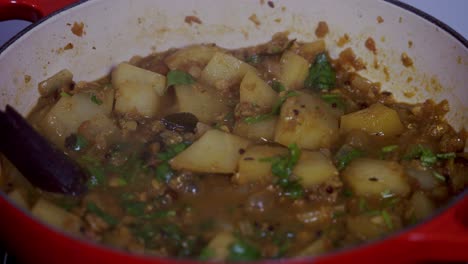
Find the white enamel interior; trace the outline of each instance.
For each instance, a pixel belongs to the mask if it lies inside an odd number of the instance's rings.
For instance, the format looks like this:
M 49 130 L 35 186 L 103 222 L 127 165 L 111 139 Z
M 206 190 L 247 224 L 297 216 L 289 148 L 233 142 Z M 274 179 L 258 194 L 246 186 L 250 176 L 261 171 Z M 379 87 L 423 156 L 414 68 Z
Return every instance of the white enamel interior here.
M 381 82 L 384 90 L 392 91 L 399 100 L 414 102 L 429 98 L 439 101 L 445 99 L 449 100 L 452 110 L 448 116 L 449 122 L 457 128 L 467 127 L 468 89 L 468 49 L 449 34 L 421 17 L 386 2 L 373 0 L 300 0 L 274 1 L 276 7 L 272 8 L 265 1 L 243 0 L 234 1 L 206 0 L 191 1 L 177 0 L 112 0 L 92 0 L 62 12 L 41 23 L 22 36 L 0 54 L 0 108 L 12 103 L 21 113 L 27 113 L 38 98 L 37 83 L 66 67 L 74 73 L 74 80 L 93 80 L 106 74 L 118 62 L 129 59 L 134 55 L 146 55 L 152 52 L 190 44 L 214 42 L 223 47 L 234 48 L 257 44 L 268 41 L 274 33 L 287 30 L 291 32 L 291 36 L 303 41 L 315 40 L 314 32 L 318 21 L 327 21 L 331 33 L 325 38 L 332 56 L 349 46 L 369 64 L 364 75 L 375 81 Z M 86 34 L 81 37 L 72 34 L 70 25 L 75 22 L 84 22 Z M 364 47 L 364 42 L 369 36 L 375 40 L 378 51 L 376 56 Z M 404 68 L 399 57 L 405 51 L 414 61 L 414 68 Z M 350 43 L 340 48 L 335 43 L 345 32 L 351 37 Z M 202 24 L 187 25 L 183 19 L 192 14 L 201 19 Z M 261 23 L 258 27 L 248 18 L 255 13 Z M 387 66 L 390 80 L 386 82 L 383 65 Z M 376 70 L 373 66 L 375 58 L 382 66 Z M 73 43 L 73 49 L 67 50 L 62 49 L 69 43 Z M 384 19 L 384 23 L 377 23 L 378 15 Z M 32 77 L 29 82 L 25 83 L 25 75 Z M 409 98 L 405 96 L 414 92 L 415 96 Z M 409 47 L 409 40 L 414 44 Z M 407 83 L 408 77 L 413 79 Z

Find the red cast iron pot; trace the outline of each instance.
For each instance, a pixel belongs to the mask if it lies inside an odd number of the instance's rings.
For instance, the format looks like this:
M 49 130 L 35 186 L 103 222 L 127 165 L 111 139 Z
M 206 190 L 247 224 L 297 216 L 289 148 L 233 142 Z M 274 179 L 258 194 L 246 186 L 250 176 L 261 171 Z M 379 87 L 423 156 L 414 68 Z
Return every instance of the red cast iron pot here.
M 468 95 L 464 88 L 468 82 L 467 71 L 468 52 L 466 40 L 441 22 L 430 16 L 401 3 L 370 0 L 336 1 L 291 1 L 268 3 L 253 1 L 225 1 L 203 0 L 195 2 L 175 1 L 126 0 L 106 1 L 102 0 L 88 1 L 64 7 L 76 1 L 70 0 L 0 0 L 0 20 L 24 19 L 36 22 L 0 49 L 1 109 L 9 102 L 26 115 L 38 98 L 37 83 L 61 69 L 68 68 L 75 74 L 75 79 L 92 80 L 105 74 L 116 63 L 137 54 L 143 55 L 173 47 L 195 43 L 214 42 L 229 49 L 268 41 L 273 33 L 288 30 L 302 40 L 314 40 L 314 27 L 320 19 L 328 22 L 331 31 L 326 40 L 332 56 L 340 50 L 334 42 L 344 33 L 349 33 L 352 40 L 349 45 L 369 64 L 377 58 L 390 74 L 392 81 L 383 83 L 383 89 L 390 90 L 399 99 L 412 102 L 431 97 L 437 101 L 448 98 L 452 110 L 446 119 L 459 130 L 467 124 Z M 316 257 L 284 260 L 289 263 L 411 263 L 425 261 L 468 261 L 468 198 L 466 190 L 430 219 L 380 240 Z M 156 258 L 122 252 L 68 235 L 35 219 L 30 213 L 14 205 L 4 194 L 0 192 L 0 239 L 12 253 L 25 263 L 164 263 L 171 264 L 194 263 L 192 261 Z M 431 77 L 424 90 L 413 87 L 414 96 L 410 98 L 404 96 L 408 91 L 403 85 L 410 75 L 421 87 Z M 408 52 L 413 57 L 416 70 L 404 69 L 399 61 L 400 52 Z M 377 40 L 379 55 L 370 54 L 362 45 L 368 36 Z M 384 80 L 381 70 L 369 69 L 364 73 L 369 79 Z M 183 18 L 189 15 L 197 15 L 203 24 L 188 25 Z M 70 30 L 73 23 L 84 25 L 84 33 L 80 36 Z M 256 26 L 247 18 L 254 13 L 262 23 Z M 447 89 L 434 89 L 434 79 Z M 73 50 L 62 49 L 69 43 L 73 44 Z M 385 19 L 383 23 L 375 22 L 378 15 Z M 413 49 L 406 45 L 410 41 L 415 44 Z M 30 81 L 22 81 L 27 74 Z M 280 261 L 264 261 L 270 263 Z

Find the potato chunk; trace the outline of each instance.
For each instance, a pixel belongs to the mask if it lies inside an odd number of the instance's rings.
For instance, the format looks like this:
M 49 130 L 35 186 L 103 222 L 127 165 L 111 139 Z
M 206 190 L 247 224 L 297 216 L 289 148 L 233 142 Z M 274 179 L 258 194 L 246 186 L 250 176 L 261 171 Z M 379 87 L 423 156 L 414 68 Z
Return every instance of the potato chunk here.
M 285 146 L 295 143 L 301 148 L 313 150 L 321 148 L 329 148 L 338 136 L 338 119 L 333 113 L 331 107 L 323 101 L 310 94 L 301 93 L 297 96 L 288 98 L 282 107 L 280 115 L 275 132 L 275 141 Z
M 220 232 L 213 238 L 203 250 L 204 251 L 201 252 L 206 252 L 206 256 L 202 253 L 202 257 L 206 257 L 208 259 L 202 259 L 204 260 L 217 261 L 221 261 L 226 260 L 226 259 L 229 255 L 229 248 L 231 244 L 235 242 L 235 237 L 229 232 Z
M 275 156 L 284 155 L 288 153 L 287 149 L 282 147 L 278 147 L 265 145 L 257 145 L 248 148 L 241 156 L 239 160 L 238 171 L 235 177 L 235 181 L 240 184 L 258 181 L 266 181 L 271 179 L 271 162 L 261 161 L 262 158 L 274 157 Z
M 396 162 L 364 158 L 360 158 L 353 161 L 343 172 L 343 178 L 357 196 L 379 196 L 386 192 L 390 192 L 395 195 L 405 196 L 409 194 L 410 189 L 403 167 Z
M 273 141 L 274 137 L 275 128 L 277 123 L 278 118 L 274 117 L 269 119 L 254 123 L 249 124 L 240 120 L 235 124 L 233 132 L 234 134 L 254 140 Z
M 215 46 L 199 45 L 193 45 L 181 49 L 172 54 L 167 57 L 164 61 L 168 67 L 172 70 L 179 69 L 188 71 L 190 66 L 195 65 L 201 68 L 204 68 L 214 55 L 218 51 L 221 49 Z
M 240 85 L 240 103 L 247 103 L 258 106 L 263 109 L 271 109 L 276 102 L 278 98 L 278 94 L 264 81 L 253 72 L 249 71 L 245 76 L 242 81 Z
M 197 83 L 193 85 L 181 85 L 175 86 L 175 90 L 178 107 L 180 112 L 188 112 L 193 114 L 202 122 L 207 124 L 211 124 L 216 121 L 216 118 L 228 112 L 229 108 L 217 97 L 215 92 L 212 88 L 208 87 L 203 87 Z
M 121 114 L 125 114 L 129 117 L 154 117 L 158 112 L 160 104 L 160 96 L 164 95 L 166 91 L 166 77 L 157 73 L 150 71 L 125 63 L 120 63 L 112 72 L 112 82 L 113 86 L 116 90 L 116 94 L 115 111 Z
M 308 74 L 309 62 L 302 57 L 290 51 L 285 51 L 282 56 L 280 62 L 280 76 L 279 78 L 285 86 L 287 90 L 291 90 L 302 89 L 304 85 L 304 82 Z
M 100 126 L 100 132 L 110 131 L 111 132 L 116 130 L 116 127 L 110 118 L 108 117 L 112 109 L 112 98 L 104 99 L 101 105 L 94 103 L 91 98 L 91 94 L 85 93 L 80 93 L 75 95 L 61 97 L 57 103 L 53 106 L 39 124 L 40 131 L 44 133 L 50 141 L 60 147 L 63 147 L 65 138 L 71 134 L 76 132 L 83 122 L 87 121 L 92 125 Z M 109 89 L 109 96 L 113 98 L 113 90 Z
M 341 123 L 340 128 L 341 132 L 346 133 L 354 129 L 359 129 L 365 131 L 370 134 L 375 134 L 385 136 L 394 136 L 399 134 L 403 132 L 404 128 L 396 111 L 379 103 L 376 103 L 365 109 L 345 115 L 341 117 Z
M 419 221 L 424 219 L 430 216 L 434 211 L 435 210 L 435 206 L 433 202 L 427 197 L 427 195 L 420 191 L 416 191 L 412 196 L 410 200 L 410 217 L 414 217 L 414 220 L 418 220 Z
M 293 172 L 299 179 L 301 185 L 307 188 L 326 182 L 339 175 L 337 170 L 329 158 L 325 157 L 321 152 L 302 151 L 301 156 L 298 162 L 294 168 Z
M 55 205 L 41 198 L 37 202 L 33 207 L 31 211 L 32 215 L 38 218 L 46 223 L 56 227 L 62 230 L 77 234 L 79 233 L 80 228 L 83 224 L 78 216 L 74 215 Z
M 218 130 L 210 130 L 201 136 L 201 138 L 171 160 L 170 163 L 173 168 L 178 170 L 183 169 L 199 172 L 214 173 L 232 173 L 236 172 L 238 161 L 241 155 L 242 151 L 246 149 L 250 142 L 246 139 Z
M 242 79 L 248 71 L 256 72 L 256 69 L 250 65 L 228 54 L 216 52 L 207 65 L 203 70 L 201 74 L 201 79 L 210 85 L 215 87 L 220 90 L 224 90 L 235 84 L 239 84 Z

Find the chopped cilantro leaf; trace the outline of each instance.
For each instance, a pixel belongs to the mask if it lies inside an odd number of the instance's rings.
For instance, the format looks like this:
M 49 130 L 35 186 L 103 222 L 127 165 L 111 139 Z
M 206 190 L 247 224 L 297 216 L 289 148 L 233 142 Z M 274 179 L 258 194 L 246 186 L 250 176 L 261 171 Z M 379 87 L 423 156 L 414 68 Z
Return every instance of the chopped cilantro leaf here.
M 253 116 L 244 118 L 244 122 L 251 124 L 256 123 L 267 120 L 271 118 L 276 115 L 279 115 L 282 106 L 286 100 L 290 97 L 297 96 L 298 94 L 297 92 L 293 91 L 288 91 L 284 96 L 280 97 L 273 107 L 272 106 L 272 110 L 270 113 L 262 114 L 257 116 Z
M 261 254 L 259 250 L 248 242 L 241 240 L 238 239 L 233 243 L 229 246 L 229 254 L 227 260 L 230 261 L 251 261 L 258 260 L 261 256 Z
M 195 80 L 190 74 L 180 70 L 171 70 L 173 71 L 169 71 L 167 75 L 167 86 L 178 85 L 189 85 L 195 83 Z
M 339 94 L 329 93 L 327 94 L 323 94 L 321 95 L 321 99 L 333 107 L 336 107 L 341 109 L 345 109 L 346 107 L 345 101 L 344 100 Z
M 168 162 L 164 162 L 162 163 L 156 167 L 156 172 L 155 170 L 156 175 L 156 179 L 161 182 L 169 182 L 169 180 L 173 177 L 174 173 Z
M 279 93 L 279 92 L 286 91 L 286 89 L 284 85 L 280 82 L 276 80 L 273 80 L 271 84 L 272 89 Z
M 446 180 L 446 178 L 441 174 L 436 171 L 433 171 L 432 173 L 435 178 L 443 182 L 447 181 Z
M 436 157 L 440 159 L 452 159 L 456 157 L 456 154 L 454 152 L 450 152 L 448 153 L 440 153 L 436 154 Z
M 387 145 L 389 146 L 382 147 L 381 152 L 384 153 L 388 153 L 393 151 L 397 149 L 398 149 L 398 145 Z
M 102 105 L 103 103 L 104 102 L 100 99 L 94 94 L 92 94 L 91 97 L 91 101 L 96 104 L 98 105 Z
M 260 63 L 261 59 L 261 56 L 257 54 L 254 54 L 250 56 L 245 59 L 245 62 L 249 63 L 256 64 Z
M 114 226 L 118 224 L 118 220 L 105 212 L 95 204 L 91 202 L 89 202 L 86 207 L 88 212 L 92 213 L 104 220 L 105 222 L 111 226 Z
M 318 90 L 329 90 L 335 86 L 336 78 L 336 72 L 332 67 L 325 53 L 319 53 L 315 58 L 314 62 L 309 69 L 309 73 L 304 83 L 304 85 L 306 88 Z
M 393 229 L 393 223 L 391 217 L 386 210 L 382 210 L 381 213 L 382 218 L 383 218 L 385 223 L 389 229 Z
M 351 147 L 347 146 L 343 146 L 337 153 L 335 158 L 337 162 L 338 166 L 338 170 L 343 170 L 351 161 L 364 155 L 364 152 L 358 149 L 355 149 Z

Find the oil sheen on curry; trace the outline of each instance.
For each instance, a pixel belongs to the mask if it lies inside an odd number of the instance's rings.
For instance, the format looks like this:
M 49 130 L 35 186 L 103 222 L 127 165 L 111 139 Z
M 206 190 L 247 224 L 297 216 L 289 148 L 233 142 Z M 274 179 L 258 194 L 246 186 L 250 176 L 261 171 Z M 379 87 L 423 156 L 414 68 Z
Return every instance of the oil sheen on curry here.
M 324 41 L 304 42 L 288 39 L 287 34 L 276 34 L 270 42 L 255 47 L 227 50 L 213 44 L 195 45 L 132 59 L 116 65 L 108 76 L 93 82 L 73 81 L 73 74 L 65 69 L 38 85 L 42 97 L 28 119 L 39 132 L 80 164 L 89 174 L 88 191 L 79 198 L 41 192 L 33 187 L 11 166 L 6 167 L 0 180 L 9 196 L 19 204 L 31 210 L 33 215 L 72 234 L 127 251 L 157 256 L 206 260 L 239 261 L 312 256 L 379 238 L 425 219 L 467 186 L 468 154 L 464 151 L 466 134 L 453 129 L 443 118 L 449 110 L 446 100 L 438 103 L 429 100 L 413 105 L 396 102 L 389 91 L 381 91 L 378 84 L 358 75 L 363 66 L 350 49 L 343 50 L 338 58 L 330 58 Z

